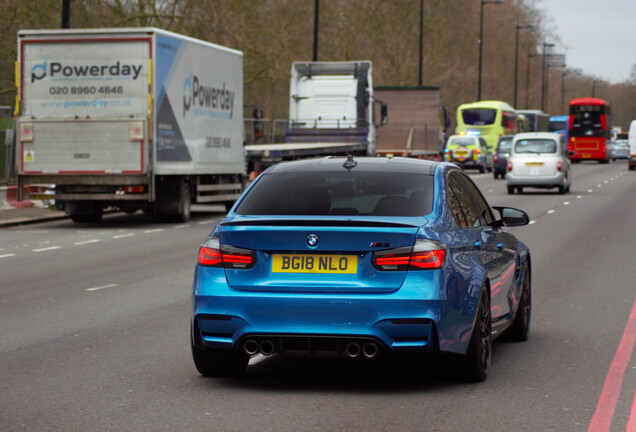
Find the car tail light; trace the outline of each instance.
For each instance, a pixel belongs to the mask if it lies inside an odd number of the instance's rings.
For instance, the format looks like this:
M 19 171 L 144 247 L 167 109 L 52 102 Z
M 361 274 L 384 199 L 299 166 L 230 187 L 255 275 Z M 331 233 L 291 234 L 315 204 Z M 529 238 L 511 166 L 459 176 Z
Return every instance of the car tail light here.
M 376 269 L 384 271 L 397 271 L 414 270 L 437 269 L 443 267 L 446 253 L 446 249 L 441 243 L 431 240 L 417 239 L 415 245 L 411 247 L 410 246 L 374 252 L 372 259 L 373 264 Z
M 557 164 L 557 171 L 562 171 L 563 165 L 562 161 L 558 161 Z
M 507 168 L 509 172 L 511 172 L 513 168 L 512 161 L 509 160 L 508 163 Z
M 224 244 L 221 245 L 218 237 L 211 237 L 200 247 L 198 259 L 198 264 L 204 266 L 229 268 L 232 269 L 248 269 L 253 267 L 256 262 L 256 255 L 254 251 Z
M 494 162 L 497 163 L 499 158 L 498 154 L 494 154 L 493 157 Z

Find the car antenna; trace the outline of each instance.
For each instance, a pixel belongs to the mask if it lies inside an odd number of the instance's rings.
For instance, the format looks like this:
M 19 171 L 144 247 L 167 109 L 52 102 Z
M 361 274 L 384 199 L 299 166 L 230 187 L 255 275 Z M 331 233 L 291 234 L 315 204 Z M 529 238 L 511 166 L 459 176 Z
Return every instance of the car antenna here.
M 357 161 L 354 160 L 352 154 L 349 154 L 346 161 L 343 163 L 343 167 L 347 169 L 347 170 L 351 170 L 353 168 L 357 166 Z

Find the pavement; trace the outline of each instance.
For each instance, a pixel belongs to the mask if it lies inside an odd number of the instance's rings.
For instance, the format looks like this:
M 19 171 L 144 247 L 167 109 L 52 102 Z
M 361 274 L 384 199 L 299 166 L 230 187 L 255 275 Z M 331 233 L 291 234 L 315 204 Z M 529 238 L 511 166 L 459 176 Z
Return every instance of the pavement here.
M 16 186 L 0 186 L 0 228 L 56 220 L 64 219 L 68 218 L 64 211 L 57 210 L 56 208 L 52 207 L 41 201 L 17 201 Z

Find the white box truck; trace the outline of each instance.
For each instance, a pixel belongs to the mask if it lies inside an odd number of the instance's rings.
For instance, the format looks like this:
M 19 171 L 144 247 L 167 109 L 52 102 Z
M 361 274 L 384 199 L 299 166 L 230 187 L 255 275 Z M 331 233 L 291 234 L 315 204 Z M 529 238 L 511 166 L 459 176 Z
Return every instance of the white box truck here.
M 291 69 L 289 117 L 285 135 L 285 142 L 266 144 L 251 144 L 246 146 L 247 159 L 254 170 L 260 171 L 269 164 L 282 160 L 332 155 L 376 155 L 376 129 L 388 121 L 386 105 L 382 102 L 375 100 L 372 77 L 372 63 L 368 61 L 335 61 L 333 62 L 294 62 Z M 376 111 L 376 104 L 381 107 Z
M 53 199 L 77 222 L 100 221 L 104 209 L 115 208 L 131 213 L 140 210 L 157 213 L 162 219 L 185 221 L 189 220 L 191 203 L 233 203 L 242 192 L 245 167 L 243 121 L 243 81 L 242 52 L 155 28 L 121 28 L 117 29 L 25 30 L 18 31 L 18 57 L 16 67 L 16 168 L 20 194 L 26 184 L 55 184 Z

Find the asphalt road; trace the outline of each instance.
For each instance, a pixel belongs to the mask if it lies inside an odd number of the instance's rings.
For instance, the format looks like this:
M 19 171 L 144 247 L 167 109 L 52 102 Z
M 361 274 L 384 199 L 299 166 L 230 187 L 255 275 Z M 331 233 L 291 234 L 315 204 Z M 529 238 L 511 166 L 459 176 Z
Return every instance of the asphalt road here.
M 631 271 L 635 253 L 636 173 L 628 172 L 625 162 L 606 165 L 575 164 L 572 192 L 566 195 L 537 190 L 521 195 L 507 195 L 504 180 L 494 180 L 490 174 L 472 175 L 492 205 L 506 205 L 526 209 L 532 220 L 531 225 L 510 230 L 530 246 L 533 262 L 533 318 L 531 338 L 525 343 L 495 342 L 491 373 L 485 383 L 466 384 L 453 378 L 442 362 L 422 359 L 396 359 L 379 362 L 272 357 L 253 359 L 245 377 L 238 379 L 212 379 L 200 377 L 193 366 L 189 345 L 190 287 L 198 246 L 223 213 L 194 213 L 192 221 L 185 225 L 158 224 L 148 215 L 107 215 L 102 224 L 77 225 L 68 220 L 0 229 L 0 431 L 534 431 L 636 431 L 636 356 L 632 351 L 636 336 L 635 285 Z

